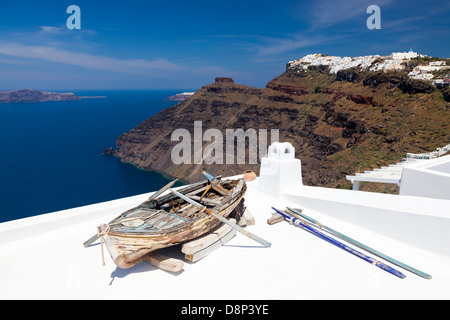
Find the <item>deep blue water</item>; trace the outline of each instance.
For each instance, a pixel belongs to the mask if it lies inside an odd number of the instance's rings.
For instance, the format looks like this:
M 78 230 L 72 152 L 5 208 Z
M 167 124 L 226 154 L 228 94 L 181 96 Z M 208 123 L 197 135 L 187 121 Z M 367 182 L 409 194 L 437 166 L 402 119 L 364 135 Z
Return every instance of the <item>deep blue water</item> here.
M 140 170 L 129 164 L 123 163 L 115 157 L 102 155 L 102 151 L 108 147 L 114 147 L 118 137 L 159 111 L 177 103 L 163 100 L 167 97 L 184 90 L 122 91 L 76 91 L 66 90 L 81 96 L 105 95 L 105 99 L 83 99 L 79 101 L 69 101 L 26 104 L 0 104 L 0 222 L 8 221 L 139 194 L 158 189 L 170 181 L 158 173 Z

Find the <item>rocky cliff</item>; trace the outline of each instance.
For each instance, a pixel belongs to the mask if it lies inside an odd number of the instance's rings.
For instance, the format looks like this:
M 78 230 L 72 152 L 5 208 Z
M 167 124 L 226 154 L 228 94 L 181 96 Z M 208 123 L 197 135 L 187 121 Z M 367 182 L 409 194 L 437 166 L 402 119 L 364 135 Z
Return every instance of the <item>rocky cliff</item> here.
M 196 92 L 182 92 L 184 93 L 179 93 L 168 97 L 164 100 L 168 101 L 183 101 L 185 100 L 194 94 Z
M 261 89 L 234 83 L 231 78 L 217 78 L 214 83 L 204 86 L 188 99 L 160 112 L 119 137 L 116 146 L 116 156 L 145 170 L 156 170 L 172 177 L 178 177 L 189 183 L 201 179 L 201 169 L 205 168 L 214 174 L 225 176 L 239 174 L 250 168 L 259 174 L 259 164 L 174 164 L 171 158 L 172 150 L 180 141 L 171 141 L 172 132 L 176 129 L 187 129 L 194 137 L 194 121 L 202 121 L 203 132 L 212 127 L 226 135 L 226 129 L 279 129 L 279 140 L 291 142 L 296 150 L 296 156 L 302 160 L 303 182 L 308 185 L 348 188 L 351 184 L 345 179 L 346 175 L 400 161 L 407 152 L 427 152 L 450 143 L 450 104 L 442 91 L 422 81 L 409 79 L 404 71 L 377 72 L 365 71 L 355 68 L 330 73 L 326 66 L 311 66 L 306 70 L 299 71 L 289 68 Z M 208 145 L 204 141 L 203 149 Z

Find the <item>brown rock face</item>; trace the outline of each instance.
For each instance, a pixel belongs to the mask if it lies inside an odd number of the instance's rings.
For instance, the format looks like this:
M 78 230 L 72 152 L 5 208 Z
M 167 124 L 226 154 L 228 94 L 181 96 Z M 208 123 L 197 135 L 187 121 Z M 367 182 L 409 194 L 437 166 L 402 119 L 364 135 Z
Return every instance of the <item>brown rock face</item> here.
M 232 78 L 226 77 L 216 77 L 215 80 L 216 83 L 234 83 L 234 80 Z
M 299 74 L 289 70 L 269 82 L 265 88 L 259 89 L 235 83 L 231 78 L 217 77 L 215 83 L 203 87 L 188 99 L 160 112 L 123 135 L 117 141 L 116 156 L 143 169 L 160 171 L 171 177 L 178 177 L 189 183 L 203 179 L 201 172 L 203 167 L 213 174 L 225 176 L 239 174 L 251 169 L 259 175 L 259 164 L 249 164 L 247 154 L 245 164 L 208 164 L 204 162 L 196 164 L 174 164 L 171 158 L 171 151 L 181 142 L 171 140 L 174 129 L 186 129 L 192 137 L 192 150 L 194 150 L 194 121 L 201 121 L 203 134 L 207 129 L 219 129 L 225 141 L 227 129 L 269 129 L 278 129 L 280 141 L 292 143 L 296 150 L 296 156 L 302 160 L 303 180 L 305 184 L 333 187 L 350 187 L 350 183 L 345 179 L 346 175 L 389 164 L 401 160 L 407 152 L 418 152 L 431 151 L 450 142 L 450 115 L 442 91 L 410 90 L 411 83 L 400 89 L 403 75 L 396 74 L 359 73 L 354 70 L 332 74 L 320 68 Z M 211 141 L 206 139 L 202 143 L 203 151 Z M 270 135 L 266 144 L 270 145 Z M 225 145 L 223 151 L 225 163 Z M 247 150 L 250 143 L 246 142 Z

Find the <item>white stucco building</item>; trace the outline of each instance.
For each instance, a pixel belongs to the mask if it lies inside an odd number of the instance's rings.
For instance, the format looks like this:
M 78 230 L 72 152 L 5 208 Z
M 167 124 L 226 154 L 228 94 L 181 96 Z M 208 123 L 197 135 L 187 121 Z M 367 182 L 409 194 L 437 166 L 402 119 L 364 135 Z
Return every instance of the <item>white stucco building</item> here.
M 417 52 L 414 52 L 411 48 L 410 51 L 406 52 L 394 52 L 391 54 L 393 59 L 397 59 L 395 60 L 401 59 L 399 60 L 404 59 L 409 60 L 413 58 L 415 58 L 419 56 Z

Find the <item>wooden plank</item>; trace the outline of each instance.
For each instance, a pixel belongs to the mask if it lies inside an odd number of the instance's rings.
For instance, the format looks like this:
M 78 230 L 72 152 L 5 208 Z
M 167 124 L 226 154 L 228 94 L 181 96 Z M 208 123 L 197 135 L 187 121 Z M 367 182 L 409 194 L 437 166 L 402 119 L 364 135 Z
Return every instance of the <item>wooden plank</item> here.
M 284 217 L 281 215 L 277 213 L 275 213 L 270 217 L 272 218 L 267 219 L 267 223 L 270 225 L 273 225 L 278 223 L 282 221 L 284 221 Z
M 226 197 L 229 193 L 230 192 L 221 185 L 221 181 L 217 179 L 205 171 L 203 169 L 202 173 L 208 180 L 210 183 L 212 188 L 222 195 Z
M 201 186 L 208 183 L 208 181 L 202 181 L 204 182 L 200 182 L 193 184 L 189 185 L 179 190 L 179 192 L 183 194 L 193 192 L 198 189 L 203 187 Z M 153 201 L 157 204 L 161 204 L 172 201 L 173 200 L 177 198 L 178 197 L 174 195 L 171 193 L 164 196 L 159 197 L 159 198 Z M 215 178 L 219 178 L 221 176 L 219 176 Z
M 232 230 L 234 229 L 224 223 L 222 226 L 204 236 L 195 239 L 189 242 L 183 244 L 181 251 L 188 255 L 193 254 L 206 248 L 218 241 Z M 236 219 L 228 219 L 234 223 L 235 223 Z
M 215 205 L 215 206 L 223 204 L 221 202 L 213 199 L 205 198 L 200 199 L 200 196 L 190 196 L 190 198 L 207 204 Z
M 178 178 L 170 182 L 162 188 L 156 192 L 151 195 L 148 199 L 147 201 L 152 201 L 157 198 L 157 197 L 163 193 L 169 188 L 173 186 L 179 179 Z
M 194 196 L 202 192 L 203 192 L 211 186 L 209 185 L 207 185 L 203 187 L 190 193 L 189 193 L 185 195 L 189 197 Z
M 243 228 L 212 211 L 208 208 L 202 205 L 194 200 L 189 198 L 173 189 L 170 189 L 173 193 L 181 198 L 186 201 L 200 208 L 220 221 L 228 225 L 229 225 L 238 231 L 242 234 L 259 243 L 266 247 L 271 247 L 271 243 L 256 235 L 248 231 Z M 235 199 L 238 200 L 240 199 Z
M 250 226 L 255 225 L 255 220 L 249 209 L 245 207 L 244 212 L 242 215 L 240 220 L 239 223 L 240 226 Z
M 182 217 L 186 218 L 190 218 L 200 210 L 196 207 L 192 205 L 189 205 L 191 206 L 185 209 L 180 213 L 176 213 Z
M 239 179 L 237 186 L 233 189 L 232 194 L 232 198 L 238 194 L 242 189 L 244 185 L 245 181 L 244 179 Z
M 235 229 L 231 229 L 228 233 L 218 240 L 211 245 L 193 254 L 186 254 L 185 257 L 188 260 L 192 262 L 196 262 L 205 257 L 225 244 L 230 240 L 236 235 L 236 231 Z
M 174 258 L 170 258 L 156 252 L 152 252 L 145 257 L 144 260 L 145 261 L 156 267 L 169 272 L 175 272 L 173 273 L 179 272 L 181 271 L 184 265 L 183 261 Z

